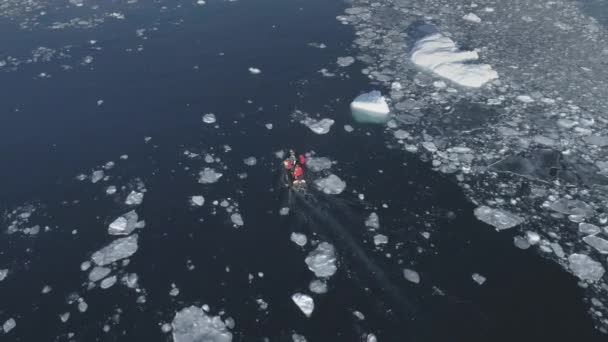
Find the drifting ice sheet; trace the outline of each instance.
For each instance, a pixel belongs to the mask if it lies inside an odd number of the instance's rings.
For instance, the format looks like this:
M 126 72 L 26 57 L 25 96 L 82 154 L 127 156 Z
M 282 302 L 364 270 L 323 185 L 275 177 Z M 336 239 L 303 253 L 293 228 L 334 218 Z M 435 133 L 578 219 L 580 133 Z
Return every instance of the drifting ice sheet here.
M 305 294 L 297 293 L 291 296 L 293 301 L 307 317 L 310 317 L 314 309 L 314 302 L 312 298 Z
M 494 71 L 490 65 L 471 63 L 480 59 L 476 51 L 460 51 L 451 39 L 439 33 L 435 33 L 419 40 L 414 47 L 411 55 L 411 59 L 413 63 L 422 68 L 430 71 L 446 79 L 463 86 L 478 88 L 489 81 L 498 78 L 498 74 Z
M 335 251 L 333 245 L 326 242 L 323 242 L 318 245 L 316 249 L 310 252 L 310 253 L 305 259 L 306 265 L 307 263 L 309 269 L 318 277 L 327 278 L 332 276 L 337 271 Z
M 96 265 L 100 266 L 104 266 L 125 258 L 132 256 L 138 249 L 138 236 L 139 235 L 135 234 L 124 238 L 120 238 L 115 240 L 107 246 L 96 252 L 92 256 L 92 260 Z
M 371 91 L 371 92 L 360 95 L 354 99 L 350 106 L 352 115 L 355 121 L 363 123 L 382 123 L 387 122 L 390 111 L 386 100 L 379 91 Z
M 509 229 L 523 223 L 524 219 L 516 215 L 507 211 L 499 209 L 493 209 L 486 206 L 482 206 L 475 209 L 474 213 L 477 218 L 483 222 L 492 226 L 499 230 Z
M 346 184 L 345 182 L 341 180 L 338 176 L 332 174 L 327 177 L 319 179 L 314 182 L 317 188 L 327 194 L 339 194 L 345 190 Z
M 194 305 L 177 312 L 172 323 L 173 333 L 173 338 L 174 342 L 232 342 L 232 334 L 228 331 L 226 326 L 219 316 L 208 316 L 202 309 L 195 306 Z
M 306 126 L 312 131 L 317 134 L 327 134 L 330 130 L 331 126 L 336 122 L 332 119 L 326 118 L 324 118 L 320 120 L 316 120 L 311 118 L 307 118 L 299 122 Z

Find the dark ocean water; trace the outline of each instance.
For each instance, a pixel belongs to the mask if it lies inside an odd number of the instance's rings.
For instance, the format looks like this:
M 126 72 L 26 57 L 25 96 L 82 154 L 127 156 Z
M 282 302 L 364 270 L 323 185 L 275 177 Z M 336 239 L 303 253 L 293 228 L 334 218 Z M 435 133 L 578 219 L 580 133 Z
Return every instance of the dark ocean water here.
M 10 268 L 9 278 L 0 283 L 0 322 L 15 317 L 18 326 L 2 339 L 18 341 L 170 341 L 172 336 L 161 332 L 160 324 L 172 321 L 176 311 L 191 305 L 209 304 L 215 314 L 222 310 L 236 321 L 235 341 L 290 341 L 294 331 L 311 341 L 359 341 L 364 333 L 373 333 L 382 341 L 598 341 L 575 278 L 531 250 L 523 251 L 513 247 L 513 232 L 498 233 L 475 219 L 472 208 L 452 178 L 437 174 L 415 156 L 386 148 L 383 127 L 353 124 L 348 107 L 352 98 L 375 87 L 359 72 L 363 65 L 337 70 L 342 76 L 327 79 L 317 71 L 324 67 L 336 71 L 335 58 L 349 54 L 353 32 L 335 19 L 344 5 L 338 1 L 265 1 L 211 2 L 198 11 L 189 5 L 160 12 L 161 3 L 141 4 L 131 12 L 125 10 L 126 21 L 85 30 L 70 29 L 59 36 L 44 31 L 20 32 L 8 24 L 0 43 L 15 52 L 30 46 L 72 44 L 73 55 L 94 55 L 93 65 L 62 72 L 59 63 L 25 65 L 15 72 L 1 73 L 0 154 L 2 159 L 0 205 L 7 211 L 29 202 L 38 208 L 31 222 L 51 229 L 34 236 L 0 235 L 0 268 Z M 136 304 L 139 294 L 119 284 L 107 290 L 87 289 L 87 273 L 80 271 L 80 264 L 113 239 L 105 232 L 110 221 L 128 210 L 122 202 L 128 191 L 119 189 L 119 197 L 105 195 L 106 185 L 129 185 L 138 177 L 148 190 L 137 212 L 147 225 L 140 233 L 139 249 L 129 264 L 114 271 L 138 273 L 147 303 Z M 311 191 L 308 197 L 288 192 L 278 185 L 279 173 L 275 151 L 292 147 L 336 160 L 332 170 L 349 184 L 344 194 L 332 197 Z M 303 262 L 311 247 L 299 248 L 288 239 L 294 230 L 336 246 L 340 270 L 328 281 L 329 293 L 315 296 L 315 312 L 306 319 L 289 298 L 296 292 L 306 292 L 313 275 Z M 217 184 L 198 184 L 198 172 L 207 165 L 203 160 L 185 158 L 184 151 L 215 154 L 226 168 Z M 337 121 L 328 135 L 317 135 L 291 118 L 295 109 Z M 372 210 L 378 212 L 390 245 L 378 251 L 363 222 Z M 109 160 L 117 162 L 106 183 L 77 182 L 74 176 L 94 170 Z M 233 229 L 227 214 L 210 202 L 229 198 L 237 203 L 246 225 Z M 65 299 L 74 292 L 86 300 L 90 308 L 83 314 Z M 401 273 L 404 267 L 415 269 L 422 277 L 419 285 L 407 282 Z M 202 193 L 207 203 L 201 208 L 190 207 L 188 197 Z M 219 128 L 201 123 L 202 113 L 216 113 Z M 293 199 L 290 216 L 277 215 L 289 196 Z M 135 36 L 135 29 L 153 27 L 145 41 Z M 488 278 L 482 287 L 471 280 L 473 272 Z M 249 168 L 241 160 L 255 155 L 258 164 Z M 258 311 L 258 297 L 269 303 L 268 311 Z M 70 321 L 62 324 L 58 315 L 71 311 Z M 177 297 L 168 296 L 173 283 L 181 290 Z M 355 125 L 355 133 L 344 132 L 343 124 Z M 45 284 L 54 288 L 48 295 L 39 294 Z M 353 310 L 364 312 L 365 321 L 355 319 Z M 248 67 L 261 68 L 261 75 L 250 75 Z M 310 47 L 311 42 L 325 43 L 326 49 Z M 51 79 L 35 78 L 41 72 L 51 73 Z M 365 194 L 365 201 L 358 200 L 352 189 Z M 97 39 L 98 52 L 86 42 Z M 144 44 L 142 52 L 126 51 Z M 130 156 L 125 162 L 117 159 L 122 153 Z M 110 332 L 102 332 L 103 325 L 110 324 Z M 263 271 L 264 277 L 247 278 Z M 431 231 L 428 241 L 420 234 Z M 188 259 L 196 268 L 187 270 Z M 223 153 L 226 143 L 232 151 Z M 272 122 L 272 131 L 263 126 Z

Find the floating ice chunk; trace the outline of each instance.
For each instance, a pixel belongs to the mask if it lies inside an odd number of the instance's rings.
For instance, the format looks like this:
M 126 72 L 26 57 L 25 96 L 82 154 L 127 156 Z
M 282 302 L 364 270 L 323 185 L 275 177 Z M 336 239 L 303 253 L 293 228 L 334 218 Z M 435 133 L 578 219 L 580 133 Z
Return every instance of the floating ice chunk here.
M 167 323 L 164 323 L 163 325 L 162 323 L 161 330 L 163 333 L 167 333 L 171 332 L 172 328 L 171 324 Z
M 342 193 L 346 187 L 346 183 L 337 176 L 331 173 L 328 177 L 322 178 L 315 181 L 315 184 L 317 188 L 327 194 L 331 194 L 333 195 Z
M 209 114 L 204 114 L 202 118 L 202 121 L 207 124 L 212 124 L 216 122 L 216 116 L 212 113 L 207 113 Z
M 310 317 L 314 309 L 314 303 L 313 298 L 305 294 L 300 293 L 296 293 L 291 297 L 293 301 L 307 317 Z
M 305 262 L 310 270 L 318 277 L 324 278 L 328 278 L 335 274 L 337 270 L 336 261 L 335 250 L 333 246 L 329 243 L 325 242 L 321 242 L 316 248 L 315 250 L 311 251 L 307 257 L 305 258 Z
M 115 276 L 110 276 L 112 277 L 105 278 L 100 284 L 100 288 L 103 289 L 107 289 L 113 286 L 117 281 L 117 277 Z
M 240 227 L 244 225 L 244 222 L 242 217 L 241 214 L 237 213 L 233 213 L 230 217 L 230 218 L 232 222 L 236 227 Z
M 70 318 L 70 314 L 69 312 L 65 312 L 65 313 L 59 315 L 59 317 L 62 323 L 66 323 L 69 319 Z
M 411 54 L 411 59 L 413 63 L 422 68 L 430 71 L 446 79 L 463 86 L 477 88 L 490 81 L 498 78 L 498 74 L 494 71 L 490 65 L 471 63 L 480 59 L 476 51 L 460 51 L 456 46 L 453 40 L 439 33 L 436 33 L 423 38 L 416 43 Z
M 232 342 L 232 334 L 228 331 L 227 327 L 219 316 L 208 316 L 202 309 L 195 306 L 190 306 L 176 313 L 172 323 L 173 333 L 173 342 Z
M 8 333 L 16 327 L 16 322 L 14 318 L 10 318 L 4 322 L 3 327 L 4 333 Z
M 538 233 L 531 231 L 527 231 L 526 234 L 526 238 L 528 242 L 530 245 L 534 245 L 540 242 L 540 236 Z
M 43 294 L 47 294 L 51 292 L 52 290 L 51 286 L 45 285 L 42 290 L 41 293 Z
M 584 254 L 578 254 L 574 253 L 576 254 L 571 254 L 568 258 L 569 262 L 569 266 L 573 273 L 582 280 L 597 281 L 603 277 L 605 271 L 601 264 L 590 257 Z
M 123 276 L 122 281 L 128 288 L 133 288 L 131 289 L 137 288 L 138 284 L 138 275 L 134 273 L 130 273 L 130 274 Z
M 365 221 L 365 226 L 371 229 L 379 229 L 380 227 L 379 216 L 374 212 L 373 211 Z
M 378 91 L 371 91 L 371 92 L 362 94 L 357 97 L 350 103 L 351 113 L 355 121 L 362 123 L 384 123 L 389 119 L 390 110 L 384 96 Z
M 591 236 L 587 236 L 583 238 L 583 241 L 589 245 L 594 248 L 602 254 L 608 254 L 608 241 L 602 238 L 592 235 Z
M 519 248 L 524 250 L 529 248 L 530 246 L 527 239 L 520 236 L 515 236 L 513 239 L 514 245 Z
M 243 161 L 245 165 L 252 166 L 256 165 L 257 161 L 257 159 L 256 158 L 252 156 L 252 157 L 245 158 Z
M 78 310 L 83 313 L 87 311 L 88 309 L 88 304 L 84 301 L 80 301 L 78 305 Z
M 0 269 L 0 281 L 2 281 L 7 277 L 9 270 L 7 269 Z
M 394 137 L 399 140 L 404 140 L 410 137 L 410 135 L 407 131 L 400 129 L 396 131 L 393 134 Z
M 363 320 L 365 320 L 365 316 L 362 312 L 358 311 L 354 311 L 353 314 L 356 318 L 362 321 Z
M 534 102 L 534 99 L 527 95 L 520 95 L 516 97 L 516 101 L 517 100 L 524 103 L 530 103 Z
M 579 200 L 573 200 L 565 198 L 561 198 L 554 202 L 549 205 L 549 208 L 554 211 L 567 215 L 575 215 L 583 217 L 591 217 L 594 213 L 594 209 L 588 204 L 583 201 Z
M 256 75 L 261 73 L 261 70 L 257 68 L 253 67 L 251 67 L 248 69 L 251 74 Z
M 290 210 L 288 207 L 284 207 L 280 209 L 279 213 L 281 216 L 285 216 L 289 214 Z
M 144 197 L 144 193 L 135 191 L 131 191 L 131 192 L 127 197 L 124 203 L 130 206 L 140 205 L 142 202 Z
M 299 246 L 305 246 L 307 242 L 307 238 L 306 235 L 299 233 L 293 232 L 290 237 L 291 241 L 295 243 Z
M 344 130 L 349 133 L 354 131 L 354 128 L 350 125 L 344 125 Z
M 332 119 L 326 118 L 324 118 L 320 120 L 316 120 L 311 118 L 307 118 L 299 122 L 306 126 L 310 129 L 310 130 L 317 134 L 327 134 L 330 130 L 331 126 L 336 122 Z
M 355 58 L 351 57 L 352 56 L 348 56 L 346 57 L 338 57 L 337 60 L 337 64 L 341 67 L 346 67 L 351 65 L 355 62 Z
M 404 269 L 403 272 L 405 279 L 409 281 L 417 284 L 420 282 L 420 278 L 419 274 L 415 271 L 410 269 Z
M 482 285 L 485 283 L 486 279 L 485 277 L 477 273 L 474 273 L 472 276 L 472 278 L 477 284 Z
M 209 168 L 204 168 L 204 170 L 199 173 L 199 183 L 204 184 L 209 184 L 217 182 L 223 175 L 222 173 L 217 172 L 213 169 Z
M 115 186 L 111 185 L 113 186 L 108 186 L 106 189 L 106 194 L 111 195 L 115 193 L 116 193 L 117 189 L 116 186 Z
M 330 169 L 332 165 L 332 163 L 330 159 L 325 157 L 310 157 L 306 162 L 307 169 L 312 170 L 310 171 L 318 172 L 323 170 Z
M 266 126 L 265 127 L 269 130 L 273 129 L 273 125 L 272 123 L 268 123 L 264 125 Z
M 105 175 L 103 170 L 97 170 L 92 172 L 91 181 L 92 183 L 96 183 L 103 179 Z
M 192 196 L 191 199 L 191 203 L 196 206 L 203 206 L 205 202 L 205 200 L 203 196 L 198 195 L 196 196 Z
M 300 335 L 295 333 L 293 334 L 292 335 L 292 341 L 295 342 L 307 342 L 306 338 L 302 335 Z
M 91 271 L 88 276 L 89 281 L 94 282 L 96 282 L 104 278 L 108 275 L 110 274 L 111 270 L 110 268 L 95 266 Z
M 581 232 L 583 234 L 590 235 L 594 235 L 600 232 L 602 230 L 597 226 L 592 224 L 581 222 L 578 228 L 580 233 Z
M 463 18 L 464 20 L 476 23 L 481 23 L 481 21 L 482 21 L 480 17 L 473 13 L 469 13 L 463 16 Z
M 382 244 L 387 244 L 388 242 L 388 238 L 386 235 L 380 234 L 378 234 L 374 236 L 374 243 L 377 247 L 378 246 Z
M 498 230 L 502 230 L 511 228 L 516 226 L 524 222 L 524 219 L 512 213 L 505 210 L 500 209 L 496 209 L 490 208 L 486 206 L 482 206 L 475 209 L 474 212 L 475 216 L 481 221 L 494 227 Z
M 438 149 L 437 149 L 436 145 L 432 142 L 428 141 L 424 141 L 425 142 L 422 142 L 423 149 L 424 147 L 427 151 L 432 153 L 437 152 Z
M 92 255 L 92 260 L 96 265 L 100 266 L 104 266 L 125 258 L 132 256 L 138 249 L 138 237 L 137 233 L 127 237 L 121 238 L 115 240 L 105 247 L 100 250 L 96 252 Z
M 316 279 L 309 284 L 309 290 L 314 293 L 319 294 L 323 294 L 327 293 L 328 290 L 326 282 Z
M 144 222 L 138 222 L 138 216 L 136 212 L 132 210 L 114 220 L 108 227 L 108 233 L 111 235 L 128 235 L 132 232 L 137 228 L 143 228 Z

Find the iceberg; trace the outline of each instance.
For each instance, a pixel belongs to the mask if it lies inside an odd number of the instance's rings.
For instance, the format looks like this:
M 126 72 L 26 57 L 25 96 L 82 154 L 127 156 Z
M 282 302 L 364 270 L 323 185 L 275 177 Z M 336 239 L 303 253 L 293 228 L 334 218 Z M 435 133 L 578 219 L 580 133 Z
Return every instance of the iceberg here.
M 111 276 L 101 281 L 100 286 L 101 289 L 107 289 L 113 286 L 117 281 L 117 277 L 115 276 Z
M 177 312 L 172 322 L 173 338 L 174 342 L 232 342 L 232 335 L 228 330 L 226 325 L 219 316 L 208 316 L 201 308 L 194 306 L 190 306 Z
M 244 225 L 244 222 L 242 217 L 241 214 L 237 213 L 233 213 L 230 217 L 230 218 L 232 222 L 236 227 L 240 227 Z
M 7 277 L 9 270 L 7 269 L 0 269 L 0 281 L 2 281 Z
M 11 318 L 8 319 L 8 320 L 4 322 L 3 327 L 4 333 L 8 333 L 13 329 L 16 327 L 16 323 L 15 319 Z
M 378 215 L 374 212 L 373 211 L 365 221 L 365 226 L 373 230 L 378 229 L 380 228 L 380 224 Z
M 388 119 L 390 112 L 388 105 L 384 96 L 383 97 L 379 91 L 371 91 L 371 92 L 362 94 L 356 97 L 350 104 L 351 112 L 354 120 L 361 123 L 385 123 Z
M 297 293 L 291 296 L 293 301 L 307 317 L 310 317 L 314 309 L 314 303 L 313 298 L 305 294 Z
M 207 113 L 209 114 L 204 114 L 202 118 L 202 121 L 207 124 L 212 124 L 216 122 L 216 116 L 212 113 Z
M 489 64 L 481 64 L 471 63 L 480 59 L 476 51 L 460 51 L 456 46 L 454 41 L 440 33 L 435 33 L 420 39 L 414 46 L 411 56 L 411 61 L 418 66 L 435 74 L 462 86 L 469 87 L 478 88 L 490 81 L 498 78 L 498 75 Z
M 305 258 L 305 262 L 310 270 L 318 277 L 324 278 L 328 278 L 335 274 L 337 270 L 336 261 L 335 251 L 334 246 L 326 242 L 321 242 L 315 250 L 311 251 L 307 257 Z
M 316 180 L 315 184 L 317 188 L 327 194 L 339 194 L 345 190 L 346 184 L 345 182 L 341 180 L 338 176 L 332 174 L 327 177 Z
M 103 266 L 108 265 L 122 259 L 127 258 L 131 256 L 137 251 L 138 247 L 138 237 L 137 233 L 127 237 L 117 239 L 105 247 L 100 250 L 96 252 L 92 255 L 92 260 L 95 264 L 99 266 Z

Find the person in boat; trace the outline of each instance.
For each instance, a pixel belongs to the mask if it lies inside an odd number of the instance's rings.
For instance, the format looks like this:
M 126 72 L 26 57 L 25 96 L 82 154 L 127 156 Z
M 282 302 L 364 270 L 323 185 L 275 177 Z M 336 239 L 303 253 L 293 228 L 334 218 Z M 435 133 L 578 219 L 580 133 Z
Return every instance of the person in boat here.
M 302 155 L 296 155 L 295 150 L 289 150 L 289 154 L 288 158 L 283 161 L 283 165 L 286 172 L 287 172 L 290 183 L 293 184 L 304 182 L 303 177 L 303 167 L 305 163 L 305 157 Z

